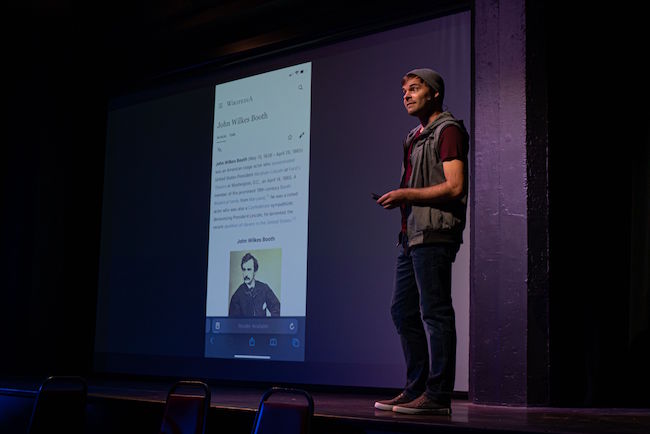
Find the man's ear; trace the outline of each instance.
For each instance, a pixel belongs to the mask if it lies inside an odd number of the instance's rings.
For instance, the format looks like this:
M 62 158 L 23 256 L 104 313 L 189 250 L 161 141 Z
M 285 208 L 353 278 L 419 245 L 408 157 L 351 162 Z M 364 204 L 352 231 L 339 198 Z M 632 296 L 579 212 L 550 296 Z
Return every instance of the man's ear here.
M 439 98 L 439 92 L 436 92 L 433 94 L 433 98 Z M 433 100 L 432 99 L 431 95 L 430 97 L 429 95 L 426 100 L 429 101 Z

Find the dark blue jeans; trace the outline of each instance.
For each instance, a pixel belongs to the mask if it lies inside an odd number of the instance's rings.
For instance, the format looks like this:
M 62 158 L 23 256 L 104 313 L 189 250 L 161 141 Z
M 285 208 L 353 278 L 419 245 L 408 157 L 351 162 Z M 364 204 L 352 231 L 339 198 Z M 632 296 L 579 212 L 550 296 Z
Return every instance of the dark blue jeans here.
M 438 243 L 415 246 L 409 249 L 399 248 L 400 252 L 397 259 L 391 314 L 401 340 L 407 368 L 407 380 L 405 391 L 409 396 L 416 397 L 423 393 L 436 400 L 445 404 L 450 402 L 454 386 L 456 357 L 456 339 L 455 316 L 451 296 L 451 271 L 459 246 L 455 243 Z

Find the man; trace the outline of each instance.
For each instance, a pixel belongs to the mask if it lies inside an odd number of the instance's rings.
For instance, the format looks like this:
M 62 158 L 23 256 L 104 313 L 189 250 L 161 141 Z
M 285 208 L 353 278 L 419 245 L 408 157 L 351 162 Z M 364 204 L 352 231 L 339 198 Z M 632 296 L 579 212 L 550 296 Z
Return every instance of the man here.
M 255 275 L 259 267 L 257 259 L 249 253 L 246 253 L 241 260 L 241 266 L 244 282 L 240 285 L 231 298 L 229 309 L 229 316 L 234 317 L 252 317 L 267 316 L 267 311 L 270 316 L 280 316 L 280 302 L 271 289 L 266 283 L 256 280 Z
M 430 69 L 414 69 L 402 78 L 403 100 L 407 113 L 418 118 L 421 123 L 409 133 L 405 140 L 400 188 L 383 194 L 376 202 L 386 209 L 401 207 L 402 218 L 391 314 L 401 341 L 407 367 L 407 379 L 405 388 L 396 398 L 375 402 L 375 408 L 410 414 L 451 414 L 451 397 L 455 379 L 456 343 L 455 316 L 451 298 L 451 268 L 462 239 L 462 233 L 465 226 L 467 195 L 467 158 L 469 137 L 463 123 L 442 109 L 444 94 L 444 82 L 440 74 Z

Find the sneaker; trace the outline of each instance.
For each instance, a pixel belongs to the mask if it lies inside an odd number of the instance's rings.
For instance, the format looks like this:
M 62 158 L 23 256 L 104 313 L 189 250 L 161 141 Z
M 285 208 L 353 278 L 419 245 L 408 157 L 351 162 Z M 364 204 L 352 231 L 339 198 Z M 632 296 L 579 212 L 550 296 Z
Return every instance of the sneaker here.
M 391 399 L 387 400 L 376 401 L 374 405 L 375 408 L 381 410 L 392 411 L 395 405 L 405 404 L 413 400 L 407 396 L 404 391 L 397 396 Z
M 413 414 L 420 415 L 418 414 L 437 415 L 451 415 L 451 408 L 450 404 L 444 404 L 428 397 L 424 393 L 421 396 L 409 402 L 393 405 L 393 411 L 395 412 L 407 414 Z

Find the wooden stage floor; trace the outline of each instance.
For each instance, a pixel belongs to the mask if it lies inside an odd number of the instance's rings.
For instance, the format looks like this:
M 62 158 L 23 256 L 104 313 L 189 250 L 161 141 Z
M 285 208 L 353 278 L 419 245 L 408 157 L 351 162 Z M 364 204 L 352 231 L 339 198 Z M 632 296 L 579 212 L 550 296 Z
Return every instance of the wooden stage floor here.
M 650 409 L 513 407 L 477 405 L 465 400 L 453 400 L 451 416 L 412 416 L 377 410 L 373 406 L 375 400 L 388 397 L 376 392 L 355 393 L 348 390 L 338 393 L 308 389 L 315 401 L 314 433 L 426 433 L 591 433 L 650 434 Z M 144 433 L 157 431 L 167 392 L 172 383 L 145 381 L 88 380 L 88 407 L 87 418 L 88 432 L 133 432 Z M 265 389 L 252 387 L 217 386 L 210 384 L 212 396 L 207 433 L 227 432 L 222 429 L 227 425 L 229 432 L 249 432 L 261 396 Z M 9 418 L 8 412 L 13 412 L 13 427 L 26 425 L 39 382 L 22 379 L 0 380 L 0 407 L 5 419 Z M 0 432 L 4 431 L 0 418 Z

